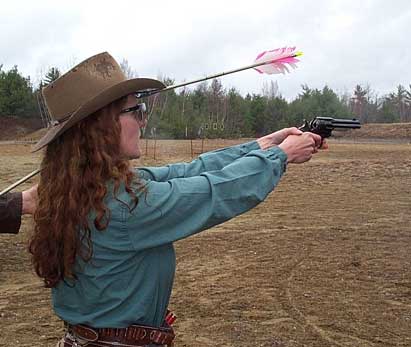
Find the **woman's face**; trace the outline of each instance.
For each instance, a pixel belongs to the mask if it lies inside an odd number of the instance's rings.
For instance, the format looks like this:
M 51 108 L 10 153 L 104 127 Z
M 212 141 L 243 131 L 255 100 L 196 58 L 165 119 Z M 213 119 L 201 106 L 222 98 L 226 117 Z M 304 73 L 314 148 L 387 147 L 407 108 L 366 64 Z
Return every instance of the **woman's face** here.
M 139 158 L 141 154 L 139 141 L 140 137 L 140 128 L 145 127 L 147 122 L 145 118 L 142 122 L 138 120 L 134 111 L 130 112 L 120 114 L 121 135 L 120 136 L 120 150 L 122 154 L 128 159 L 134 159 Z M 123 109 L 131 108 L 138 104 L 138 101 L 134 95 L 129 95 Z

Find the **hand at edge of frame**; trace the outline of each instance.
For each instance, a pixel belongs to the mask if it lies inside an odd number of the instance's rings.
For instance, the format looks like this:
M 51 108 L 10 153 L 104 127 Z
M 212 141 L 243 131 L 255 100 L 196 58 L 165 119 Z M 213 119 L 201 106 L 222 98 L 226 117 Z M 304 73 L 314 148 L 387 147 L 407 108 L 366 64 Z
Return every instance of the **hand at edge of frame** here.
M 38 183 L 30 188 L 22 192 L 22 214 L 34 214 L 35 211 L 37 206 L 37 197 L 38 199 L 37 191 Z

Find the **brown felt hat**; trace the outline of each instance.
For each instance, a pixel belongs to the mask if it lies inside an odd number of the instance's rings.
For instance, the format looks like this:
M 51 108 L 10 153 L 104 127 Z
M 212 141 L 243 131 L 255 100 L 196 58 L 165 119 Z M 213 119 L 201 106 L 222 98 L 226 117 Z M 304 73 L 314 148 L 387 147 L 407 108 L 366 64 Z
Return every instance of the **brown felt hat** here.
M 42 95 L 43 103 L 50 121 L 50 125 L 46 134 L 33 146 L 32 153 L 47 145 L 81 120 L 121 97 L 134 93 L 148 90 L 161 89 L 165 87 L 163 83 L 154 79 L 143 78 L 127 79 L 119 65 L 109 53 L 105 52 L 91 57 L 82 62 L 60 77 L 42 89 Z

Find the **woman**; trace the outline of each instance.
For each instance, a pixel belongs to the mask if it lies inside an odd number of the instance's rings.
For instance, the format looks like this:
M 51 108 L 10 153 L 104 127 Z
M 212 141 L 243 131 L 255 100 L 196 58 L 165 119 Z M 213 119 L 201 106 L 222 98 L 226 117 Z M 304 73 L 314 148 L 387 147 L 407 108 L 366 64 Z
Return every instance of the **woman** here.
M 301 132 L 295 128 L 284 129 L 249 143 L 203 154 L 196 160 L 188 164 L 175 164 L 164 167 L 133 169 L 128 160 L 140 157 L 139 137 L 141 128 L 147 124 L 143 107 L 133 93 L 164 86 L 158 81 L 145 79 L 126 80 L 115 60 L 104 52 L 83 62 L 42 91 L 53 124 L 43 139 L 36 145 L 35 150 L 47 146 L 42 163 L 41 177 L 38 189 L 39 200 L 35 216 L 35 231 L 30 243 L 34 267 L 37 273 L 51 289 L 55 313 L 67 324 L 67 333 L 59 346 L 74 346 L 87 343 L 87 347 L 100 346 L 170 346 L 175 334 L 165 321 L 175 268 L 174 242 L 223 222 L 254 207 L 271 192 L 284 172 L 287 163 L 301 163 L 310 159 L 322 142 L 319 136 Z

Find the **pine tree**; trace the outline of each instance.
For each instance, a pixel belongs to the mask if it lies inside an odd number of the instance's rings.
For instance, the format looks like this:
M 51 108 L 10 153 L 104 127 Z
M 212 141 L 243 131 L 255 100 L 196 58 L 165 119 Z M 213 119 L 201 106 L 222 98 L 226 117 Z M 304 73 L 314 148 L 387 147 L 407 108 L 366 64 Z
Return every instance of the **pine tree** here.
M 48 71 L 45 76 L 41 82 L 41 84 L 43 87 L 51 83 L 57 79 L 61 76 L 61 74 L 58 68 L 54 67 L 51 67 Z
M 10 115 L 26 117 L 33 116 L 37 113 L 30 77 L 23 77 L 19 72 L 17 66 L 15 66 L 7 72 L 2 70 L 2 66 L 0 66 L 0 115 Z

